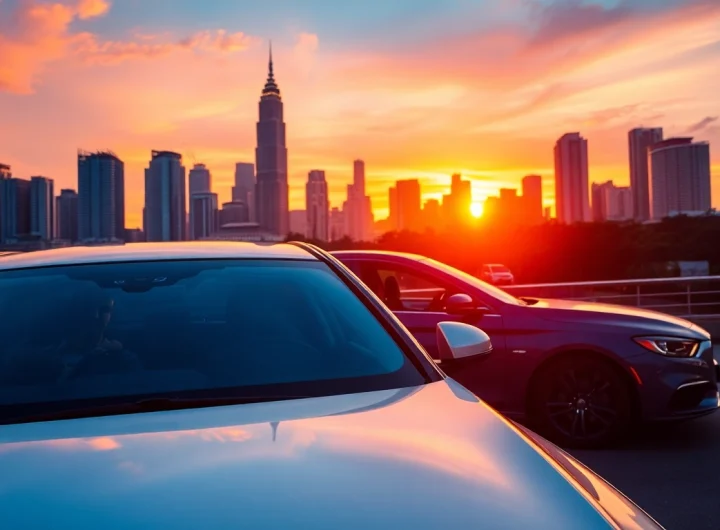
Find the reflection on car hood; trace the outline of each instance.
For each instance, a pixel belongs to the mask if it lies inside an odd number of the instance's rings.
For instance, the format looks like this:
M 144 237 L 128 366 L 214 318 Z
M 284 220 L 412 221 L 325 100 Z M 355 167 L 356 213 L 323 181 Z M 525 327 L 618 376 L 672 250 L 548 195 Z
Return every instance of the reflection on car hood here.
M 0 432 L 0 520 L 6 528 L 51 528 L 96 529 L 156 528 L 179 529 L 248 527 L 333 529 L 342 528 L 508 528 L 587 529 L 612 528 L 588 493 L 521 432 L 450 379 L 414 389 L 292 401 L 4 426 Z M 610 497 L 626 528 L 642 528 L 642 513 Z

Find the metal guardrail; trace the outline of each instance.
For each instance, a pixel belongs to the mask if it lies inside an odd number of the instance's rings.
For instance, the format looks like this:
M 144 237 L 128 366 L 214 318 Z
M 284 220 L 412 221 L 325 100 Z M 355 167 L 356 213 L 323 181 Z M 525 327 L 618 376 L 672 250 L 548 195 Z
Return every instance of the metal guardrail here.
M 616 304 L 655 310 L 686 318 L 691 317 L 720 318 L 720 276 L 702 276 L 698 277 L 682 277 L 610 281 L 515 285 L 501 286 L 503 290 L 515 296 L 563 299 Z

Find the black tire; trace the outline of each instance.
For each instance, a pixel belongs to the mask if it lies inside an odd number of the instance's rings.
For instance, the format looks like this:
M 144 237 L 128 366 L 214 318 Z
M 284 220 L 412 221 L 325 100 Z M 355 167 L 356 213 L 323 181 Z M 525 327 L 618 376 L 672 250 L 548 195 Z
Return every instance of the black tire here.
M 627 435 L 633 417 L 631 388 L 622 373 L 608 361 L 592 356 L 579 354 L 562 358 L 544 367 L 536 374 L 529 398 L 529 413 L 532 426 L 541 434 L 561 447 L 570 448 L 597 449 L 611 445 Z

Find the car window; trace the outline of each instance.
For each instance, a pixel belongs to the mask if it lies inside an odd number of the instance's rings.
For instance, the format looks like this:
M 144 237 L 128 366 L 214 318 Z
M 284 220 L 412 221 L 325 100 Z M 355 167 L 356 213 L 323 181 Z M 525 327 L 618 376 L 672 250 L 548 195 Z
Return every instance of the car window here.
M 492 266 L 492 270 L 493 272 L 502 273 L 509 273 L 510 271 L 508 268 L 502 265 L 494 265 Z
M 443 301 L 451 290 L 449 286 L 402 267 L 382 263 L 372 264 L 368 262 L 363 264 L 360 268 L 361 279 L 381 298 L 387 307 L 394 311 L 438 312 L 444 309 Z
M 389 333 L 350 289 L 321 262 L 256 260 L 203 260 L 66 266 L 0 273 L 0 407 L 28 403 L 70 403 L 78 400 L 114 398 L 120 396 L 171 394 L 245 387 L 271 393 L 284 384 L 299 385 L 314 396 L 346 392 L 345 380 L 362 381 L 361 389 L 376 390 L 421 384 L 424 380 Z
M 485 294 L 492 300 L 515 305 L 526 305 L 526 303 L 505 291 L 487 283 L 467 273 L 441 262 L 429 258 L 425 258 L 423 263 L 442 273 L 462 281 Z

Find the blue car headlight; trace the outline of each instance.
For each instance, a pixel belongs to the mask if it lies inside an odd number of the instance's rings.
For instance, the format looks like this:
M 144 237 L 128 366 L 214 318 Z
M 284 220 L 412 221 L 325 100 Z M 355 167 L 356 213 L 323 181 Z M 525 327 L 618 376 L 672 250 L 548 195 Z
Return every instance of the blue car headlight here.
M 697 353 L 701 341 L 690 339 L 671 337 L 637 337 L 633 340 L 648 350 L 668 357 L 683 358 L 688 358 L 692 357 Z

